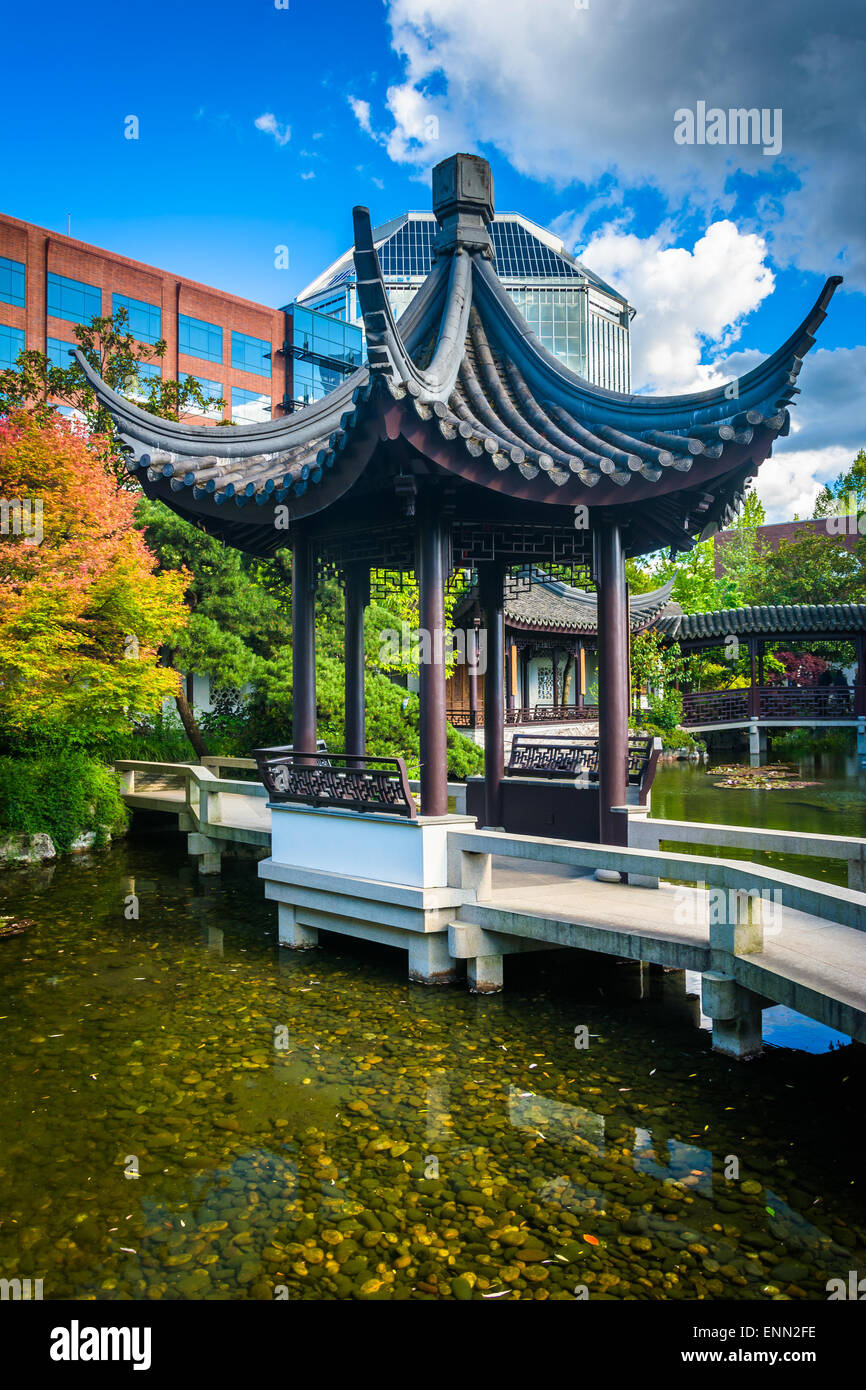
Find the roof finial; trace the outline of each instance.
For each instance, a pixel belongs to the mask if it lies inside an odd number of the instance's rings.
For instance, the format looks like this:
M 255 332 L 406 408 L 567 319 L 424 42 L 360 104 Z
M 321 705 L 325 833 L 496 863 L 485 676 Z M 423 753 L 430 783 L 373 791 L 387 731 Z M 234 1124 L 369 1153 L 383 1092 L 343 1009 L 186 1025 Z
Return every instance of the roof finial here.
M 479 252 L 492 259 L 493 249 L 487 228 L 494 216 L 493 179 L 489 164 L 484 158 L 469 154 L 455 154 L 435 166 L 432 173 L 433 209 L 440 227 L 433 244 L 433 256 L 453 253 L 458 248 Z

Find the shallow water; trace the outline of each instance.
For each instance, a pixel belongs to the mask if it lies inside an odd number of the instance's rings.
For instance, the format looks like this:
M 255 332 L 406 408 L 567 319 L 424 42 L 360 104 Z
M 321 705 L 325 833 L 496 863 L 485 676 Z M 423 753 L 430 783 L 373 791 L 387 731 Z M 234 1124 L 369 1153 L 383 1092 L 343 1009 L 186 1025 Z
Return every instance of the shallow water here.
M 820 755 L 792 764 L 792 779 L 815 783 L 802 789 L 755 790 L 720 786 L 722 775 L 716 768 L 733 765 L 733 758 L 720 756 L 706 763 L 661 763 L 653 786 L 651 804 L 653 817 L 779 829 L 862 838 L 866 835 L 866 777 L 854 756 Z M 821 1053 L 849 1040 L 845 1035 L 779 1005 L 763 1012 L 763 1042 Z M 712 848 L 700 844 L 693 852 L 705 857 L 746 858 L 758 864 L 846 886 L 848 865 L 845 860 Z M 669 846 L 678 852 L 690 852 L 688 846 L 678 842 Z M 701 1026 L 710 1027 L 709 1020 L 704 1019 Z
M 826 1299 L 826 1281 L 866 1265 L 858 1099 L 865 1074 L 860 1047 L 817 1055 L 772 1048 L 758 1062 L 738 1065 L 712 1054 L 682 972 L 650 973 L 633 964 L 570 954 L 509 959 L 508 993 L 479 999 L 458 988 L 409 986 L 403 954 L 326 937 L 328 949 L 298 954 L 277 948 L 273 905 L 265 902 L 252 865 L 228 865 L 222 879 L 198 880 L 174 835 L 129 841 L 100 856 L 0 878 L 0 909 L 34 921 L 27 933 L 1 942 L 0 1031 L 5 1080 L 0 1108 L 0 1276 L 42 1278 L 45 1298 L 573 1298 L 576 1290 L 611 1299 Z M 131 892 L 138 896 L 140 919 L 125 920 Z M 586 1050 L 574 1046 L 580 1026 L 590 1033 Z

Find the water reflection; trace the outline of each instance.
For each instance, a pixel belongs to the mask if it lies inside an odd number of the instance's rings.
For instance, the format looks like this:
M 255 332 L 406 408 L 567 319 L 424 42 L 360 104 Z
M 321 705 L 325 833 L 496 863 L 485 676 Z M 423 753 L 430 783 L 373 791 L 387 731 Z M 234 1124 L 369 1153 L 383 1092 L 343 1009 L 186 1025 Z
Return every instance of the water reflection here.
M 34 928 L 4 943 L 0 1032 L 7 1083 L 0 1104 L 4 1149 L 0 1161 L 0 1275 L 44 1277 L 46 1298 L 273 1298 L 278 1285 L 291 1298 L 571 1298 L 577 1282 L 609 1298 L 699 1298 L 826 1297 L 825 1283 L 866 1259 L 856 1195 L 861 1172 L 855 1103 L 861 1049 L 820 1057 L 772 1050 L 761 1063 L 742 1068 L 713 1055 L 696 1023 L 695 981 L 684 972 L 556 952 L 515 960 L 506 995 L 475 1000 L 462 990 L 409 987 L 398 954 L 332 937 L 325 952 L 279 951 L 271 912 L 250 865 L 203 886 L 162 840 L 159 847 L 121 845 L 90 866 L 59 864 L 48 882 L 11 874 L 0 885 L 5 911 L 26 908 Z M 125 921 L 120 907 L 133 879 L 141 920 Z M 574 1048 L 576 1025 L 588 1029 L 589 1048 Z M 738 1159 L 739 1177 L 725 1175 L 730 1155 Z M 141 1176 L 125 1178 L 130 1154 Z

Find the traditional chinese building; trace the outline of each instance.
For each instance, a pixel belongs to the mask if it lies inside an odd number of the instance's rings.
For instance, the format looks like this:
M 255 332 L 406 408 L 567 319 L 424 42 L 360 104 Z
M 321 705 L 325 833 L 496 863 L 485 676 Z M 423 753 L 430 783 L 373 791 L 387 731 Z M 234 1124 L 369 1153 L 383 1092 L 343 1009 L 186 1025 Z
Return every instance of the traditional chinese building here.
M 362 768 L 365 746 L 363 614 L 378 570 L 413 573 L 419 586 L 420 626 L 435 637 L 431 659 L 420 670 L 421 812 L 425 824 L 448 813 L 446 750 L 447 693 L 444 654 L 444 589 L 455 569 L 474 570 L 487 647 L 485 682 L 485 825 L 500 825 L 503 773 L 506 576 L 517 568 L 554 566 L 574 584 L 596 586 L 599 713 L 599 764 L 595 834 L 606 844 L 622 843 L 628 773 L 629 627 L 624 560 L 663 548 L 683 552 L 728 523 L 776 439 L 787 433 L 798 373 L 840 277 L 830 279 L 805 319 L 778 351 L 734 383 L 693 394 L 655 397 L 623 394 L 589 383 L 552 354 L 533 334 L 495 272 L 490 227 L 494 216 L 493 179 L 486 161 L 456 154 L 433 171 L 433 209 L 437 225 L 430 273 L 397 323 L 389 303 L 366 208 L 354 208 L 354 265 L 369 359 L 330 395 L 282 419 L 220 431 L 157 419 L 111 391 L 85 366 L 95 389 L 114 417 L 130 465 L 147 493 L 233 546 L 263 556 L 289 544 L 293 552 L 294 757 L 311 759 L 316 747 L 314 590 L 322 574 L 339 575 L 346 595 L 346 757 Z
M 504 600 L 505 652 L 505 724 L 594 721 L 598 719 L 598 603 L 595 591 L 580 589 L 535 567 L 508 579 Z M 466 635 L 458 647 L 468 658 L 455 666 L 448 685 L 448 719 L 457 728 L 482 728 L 485 712 L 479 678 L 482 659 L 481 633 L 483 618 L 478 590 L 474 587 L 455 608 L 455 627 Z M 679 607 L 670 603 L 672 580 L 657 590 L 629 597 L 629 635 L 636 635 L 653 626 L 661 614 Z

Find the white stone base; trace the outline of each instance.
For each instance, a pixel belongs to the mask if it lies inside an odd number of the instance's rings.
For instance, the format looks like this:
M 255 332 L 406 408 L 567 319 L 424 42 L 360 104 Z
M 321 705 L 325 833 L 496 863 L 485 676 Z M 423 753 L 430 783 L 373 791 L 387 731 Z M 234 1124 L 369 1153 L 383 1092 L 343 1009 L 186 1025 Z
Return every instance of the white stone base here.
M 259 863 L 259 875 L 265 882 L 265 895 L 279 904 L 280 944 L 297 950 L 316 946 L 320 929 L 394 946 L 407 951 L 409 978 L 422 983 L 447 983 L 457 979 L 460 968 L 448 949 L 448 926 L 458 908 L 472 893 L 448 886 L 447 831 L 454 828 L 475 828 L 474 818 L 454 815 L 410 821 L 391 816 L 273 804 L 272 855 Z

